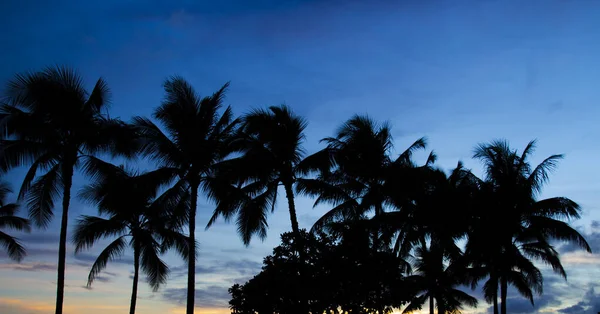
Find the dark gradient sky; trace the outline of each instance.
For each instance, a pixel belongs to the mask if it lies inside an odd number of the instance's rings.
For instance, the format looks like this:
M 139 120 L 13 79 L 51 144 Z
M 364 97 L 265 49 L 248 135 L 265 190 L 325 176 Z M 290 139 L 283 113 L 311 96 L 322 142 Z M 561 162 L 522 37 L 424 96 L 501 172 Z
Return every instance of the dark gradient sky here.
M 374 119 L 391 121 L 398 153 L 420 136 L 427 136 L 443 168 L 451 168 L 461 159 L 479 175 L 481 167 L 470 158 L 474 144 L 504 137 L 519 149 L 534 137 L 540 141 L 534 163 L 553 153 L 567 154 L 543 196 L 569 196 L 584 206 L 584 218 L 572 223 L 586 233 L 595 248 L 600 249 L 600 171 L 596 165 L 598 155 L 600 80 L 600 3 L 593 1 L 265 1 L 119 1 L 112 0 L 90 3 L 83 1 L 8 1 L 0 3 L 0 83 L 17 73 L 36 70 L 48 65 L 63 64 L 77 68 L 90 86 L 99 76 L 106 78 L 113 92 L 111 115 L 127 119 L 135 115 L 149 115 L 161 101 L 163 80 L 173 74 L 185 76 L 203 96 L 232 81 L 227 100 L 239 114 L 253 107 L 286 103 L 309 120 L 306 147 L 309 153 L 320 148 L 318 142 L 354 113 L 369 113 Z M 283 203 L 270 218 L 269 238 L 263 243 L 255 240 L 249 248 L 242 247 L 233 226 L 222 223 L 200 235 L 197 300 L 204 313 L 226 313 L 227 286 L 243 281 L 259 270 L 261 259 L 278 243 L 278 234 L 291 228 Z M 21 236 L 30 249 L 28 258 L 18 266 L 0 256 L 0 313 L 51 313 L 53 308 L 58 227 L 58 220 L 45 232 Z M 546 272 L 545 293 L 533 308 L 511 290 L 510 313 L 593 313 L 600 310 L 600 287 L 594 289 L 600 274 L 600 255 L 587 255 L 571 251 L 566 245 L 562 250 L 570 281 L 565 282 Z M 103 313 L 108 310 L 125 311 L 129 303 L 131 266 L 128 257 L 110 266 L 91 291 L 83 288 L 89 267 L 101 247 L 76 257 L 69 251 L 67 276 L 66 313 Z M 154 294 L 144 286 L 138 303 L 141 313 L 181 313 L 184 300 L 185 270 L 183 262 L 172 255 L 167 257 L 174 274 L 166 287 Z M 312 209 L 311 200 L 298 200 L 301 227 L 308 228 L 325 208 Z M 198 225 L 205 225 L 212 207 L 201 198 Z M 95 213 L 75 200 L 71 212 L 72 221 L 81 213 Z M 24 173 L 17 169 L 7 177 L 16 188 Z M 488 313 L 487 305 L 483 303 L 470 313 Z M 75 190 L 86 182 L 77 176 Z

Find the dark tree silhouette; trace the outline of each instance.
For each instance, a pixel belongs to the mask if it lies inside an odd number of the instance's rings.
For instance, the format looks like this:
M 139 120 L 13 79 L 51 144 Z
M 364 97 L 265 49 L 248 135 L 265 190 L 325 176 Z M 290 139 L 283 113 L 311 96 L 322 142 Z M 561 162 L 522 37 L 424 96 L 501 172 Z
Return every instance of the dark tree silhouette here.
M 317 178 L 304 180 L 299 183 L 297 189 L 302 194 L 316 197 L 315 206 L 324 203 L 329 203 L 335 206 L 314 224 L 313 230 L 318 231 L 331 222 L 349 219 L 359 219 L 372 212 L 377 216 L 383 214 L 388 197 L 384 187 L 387 180 L 401 168 L 414 166 L 411 159 L 413 152 L 426 147 L 426 142 L 424 138 L 419 139 L 395 159 L 390 158 L 390 154 L 393 144 L 390 126 L 386 123 L 378 124 L 367 116 L 354 116 L 342 125 L 337 131 L 336 136 L 321 140 L 327 143 L 327 148 L 308 157 L 314 159 L 321 159 L 329 162 L 326 167 L 321 166 L 326 162 L 317 163 L 320 172 Z M 377 240 L 377 229 L 373 239 Z
M 107 219 L 101 217 L 83 216 L 79 219 L 73 237 L 76 253 L 91 248 L 99 239 L 117 237 L 100 254 L 92 266 L 88 278 L 87 284 L 89 288 L 97 276 L 106 266 L 108 262 L 121 257 L 128 245 L 132 248 L 134 260 L 134 272 L 130 314 L 135 313 L 140 266 L 147 277 L 147 281 L 155 292 L 166 281 L 169 268 L 158 256 L 173 246 L 186 260 L 189 255 L 189 243 L 187 237 L 181 234 L 180 230 L 186 221 L 185 216 L 189 207 L 189 194 L 186 190 L 182 195 L 176 190 L 168 190 L 158 197 L 159 190 L 172 179 L 171 173 L 162 169 L 138 175 L 119 167 L 106 163 L 99 163 L 95 168 L 102 170 L 97 173 L 95 182 L 83 188 L 80 194 L 81 198 L 97 207 L 100 213 L 108 215 Z
M 77 169 L 90 170 L 90 161 L 95 153 L 123 154 L 130 153 L 132 134 L 125 124 L 117 120 L 108 118 L 104 111 L 108 108 L 109 90 L 102 78 L 97 81 L 91 93 L 86 92 L 80 77 L 74 71 L 67 68 L 58 67 L 16 76 L 8 85 L 4 99 L 6 103 L 0 107 L 0 127 L 3 131 L 0 155 L 0 169 L 4 171 L 19 166 L 30 166 L 19 193 L 19 199 L 25 199 L 32 220 L 38 227 L 47 227 L 54 215 L 54 202 L 62 195 L 62 212 L 59 245 L 56 314 L 61 314 L 63 306 L 65 265 L 68 214 L 73 173 Z
M 463 291 L 456 288 L 460 285 L 465 282 L 465 273 L 460 262 L 454 264 L 452 260 L 448 266 L 445 262 L 446 258 L 445 251 L 438 243 L 433 242 L 429 247 L 425 246 L 418 247 L 416 250 L 416 260 L 414 266 L 417 274 L 407 277 L 407 283 L 412 285 L 418 292 L 418 296 L 415 297 L 404 310 L 403 313 L 411 313 L 421 309 L 425 302 L 429 301 L 430 310 L 430 314 L 434 314 L 435 307 L 437 307 L 438 313 L 460 313 L 463 308 L 463 304 L 473 307 L 477 307 L 477 300 Z
M 232 297 L 230 305 L 234 313 L 314 313 L 337 313 L 341 310 L 351 313 L 388 313 L 404 304 L 411 297 L 408 287 L 403 284 L 401 271 L 403 262 L 390 253 L 373 251 L 369 244 L 369 233 L 367 229 L 356 229 L 340 225 L 336 233 L 343 235 L 341 239 L 324 234 L 316 235 L 302 231 L 303 242 L 299 244 L 295 232 L 282 234 L 282 244 L 273 250 L 273 254 L 265 258 L 263 270 L 252 279 L 243 285 L 234 285 L 230 290 Z M 300 257 L 299 250 L 304 250 L 305 259 Z
M 309 170 L 303 160 L 304 150 L 302 146 L 305 136 L 303 132 L 307 125 L 306 121 L 292 112 L 288 106 L 271 106 L 268 110 L 260 109 L 255 110 L 243 116 L 240 131 L 233 147 L 241 155 L 226 162 L 223 166 L 227 169 L 229 182 L 235 184 L 226 192 L 216 192 L 224 189 L 215 185 L 213 192 L 217 195 L 218 205 L 207 227 L 211 226 L 221 214 L 227 221 L 237 213 L 237 220 L 238 230 L 244 243 L 248 245 L 253 235 L 257 235 L 261 238 L 266 238 L 267 222 L 267 214 L 275 209 L 279 185 L 283 186 L 287 200 L 292 230 L 295 234 L 299 234 L 299 230 L 295 202 L 294 186 Z
M 9 193 L 11 193 L 11 189 L 6 182 L 0 182 L 0 229 L 10 229 L 18 231 L 23 231 L 30 232 L 30 224 L 28 220 L 20 217 L 14 216 L 19 207 L 17 203 L 6 203 L 6 198 Z M 0 243 L 6 250 L 9 257 L 14 260 L 20 262 L 26 254 L 25 248 L 19 243 L 18 239 L 0 231 Z
M 484 201 L 485 207 L 480 212 L 480 223 L 470 237 L 470 247 L 474 250 L 471 256 L 476 255 L 478 251 L 487 252 L 481 256 L 485 259 L 480 263 L 488 268 L 491 280 L 484 285 L 488 299 L 497 296 L 498 282 L 500 286 L 501 313 L 506 314 L 506 305 L 508 284 L 515 286 L 519 292 L 533 301 L 531 289 L 541 293 L 542 276 L 529 259 L 536 259 L 551 266 L 555 272 L 566 278 L 566 274 L 556 251 L 549 241 L 554 240 L 573 242 L 589 252 L 591 250 L 585 239 L 574 229 L 560 219 L 572 219 L 580 217 L 580 206 L 566 197 L 556 197 L 540 200 L 538 198 L 544 185 L 548 181 L 550 172 L 556 168 L 558 160 L 562 159 L 563 155 L 552 155 L 533 168 L 528 160 L 535 147 L 535 141 L 531 141 L 520 155 L 517 151 L 511 149 L 506 141 L 498 140 L 487 144 L 481 144 L 475 148 L 474 157 L 483 162 L 486 176 L 485 180 L 489 190 Z M 484 237 L 490 237 L 492 243 L 487 250 L 481 242 Z
M 134 118 L 134 122 L 142 136 L 143 143 L 142 154 L 149 157 L 166 171 L 170 171 L 173 177 L 181 178 L 175 186 L 181 189 L 189 189 L 191 196 L 191 204 L 188 215 L 189 227 L 189 240 L 190 254 L 188 260 L 188 277 L 186 314 L 194 313 L 195 280 L 196 240 L 195 230 L 198 194 L 198 188 L 208 191 L 209 180 L 214 177 L 215 165 L 228 155 L 228 142 L 235 131 L 237 122 L 233 117 L 231 106 L 220 112 L 229 82 L 212 95 L 202 98 L 196 93 L 190 84 L 180 77 L 172 77 L 166 81 L 164 85 L 166 94 L 164 101 L 155 111 L 153 116 L 163 125 L 167 132 L 167 135 L 149 119 L 141 117 Z

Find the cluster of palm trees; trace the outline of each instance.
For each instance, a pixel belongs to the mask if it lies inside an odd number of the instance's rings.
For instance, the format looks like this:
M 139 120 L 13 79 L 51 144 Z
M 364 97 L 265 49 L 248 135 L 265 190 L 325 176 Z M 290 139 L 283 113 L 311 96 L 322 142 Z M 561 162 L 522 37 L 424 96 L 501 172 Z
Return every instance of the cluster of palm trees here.
M 200 97 L 184 79 L 172 76 L 165 82 L 165 99 L 154 112 L 153 119 L 138 116 L 127 122 L 108 116 L 109 89 L 101 78 L 90 92 L 86 91 L 80 77 L 70 69 L 59 67 L 17 76 L 9 82 L 0 106 L 0 126 L 3 132 L 0 150 L 0 170 L 4 171 L 23 166 L 29 167 L 18 194 L 18 200 L 28 208 L 31 221 L 38 227 L 47 227 L 53 218 L 56 200 L 63 199 L 59 245 L 56 314 L 62 313 L 69 208 L 73 174 L 78 169 L 91 180 L 77 196 L 98 208 L 99 217 L 84 216 L 79 219 L 72 237 L 76 252 L 89 248 L 102 238 L 114 239 L 99 255 L 89 274 L 88 284 L 92 283 L 108 262 L 121 255 L 129 245 L 134 254 L 134 278 L 130 313 L 134 313 L 140 267 L 156 290 L 168 277 L 168 267 L 159 256 L 174 248 L 188 263 L 187 314 L 194 313 L 197 202 L 200 193 L 216 204 L 208 228 L 219 218 L 234 219 L 243 242 L 249 244 L 253 236 L 267 237 L 267 215 L 276 208 L 280 185 L 286 197 L 293 233 L 300 237 L 295 200 L 298 195 L 315 197 L 315 204 L 329 204 L 333 207 L 312 228 L 319 232 L 336 223 L 368 219 L 373 250 L 392 250 L 401 258 L 415 258 L 413 279 L 424 292 L 412 301 L 407 311 L 419 308 L 429 299 L 432 312 L 435 304 L 440 313 L 458 311 L 464 303 L 473 305 L 474 299 L 455 288 L 462 284 L 476 285 L 485 278 L 484 292 L 498 314 L 498 296 L 501 301 L 501 312 L 506 313 L 507 286 L 512 285 L 533 301 L 533 292 L 541 292 L 542 276 L 532 259 L 547 263 L 558 273 L 566 277 L 552 240 L 573 241 L 590 252 L 585 239 L 562 219 L 579 218 L 580 208 L 575 202 L 561 197 L 539 200 L 540 191 L 561 155 L 551 156 L 534 168 L 527 161 L 535 145 L 532 141 L 520 155 L 501 140 L 478 146 L 474 157 L 483 161 L 487 173 L 481 180 L 460 164 L 448 174 L 435 167 L 434 153 L 421 165 L 414 163 L 412 156 L 415 151 L 426 148 L 426 139 L 419 139 L 399 156 L 392 156 L 392 138 L 389 124 L 379 124 L 364 116 L 355 116 L 342 125 L 333 137 L 323 139 L 326 148 L 308 156 L 303 148 L 306 121 L 284 105 L 255 110 L 236 119 L 231 108 L 222 105 L 228 83 L 209 97 Z M 0 228 L 30 229 L 27 220 L 13 216 L 17 205 L 1 203 Z M 142 172 L 106 162 L 100 158 L 145 158 L 152 161 L 157 170 Z M 21 259 L 26 252 L 15 239 L 0 232 L 0 239 L 11 257 Z M 2 186 L 1 197 L 9 191 Z

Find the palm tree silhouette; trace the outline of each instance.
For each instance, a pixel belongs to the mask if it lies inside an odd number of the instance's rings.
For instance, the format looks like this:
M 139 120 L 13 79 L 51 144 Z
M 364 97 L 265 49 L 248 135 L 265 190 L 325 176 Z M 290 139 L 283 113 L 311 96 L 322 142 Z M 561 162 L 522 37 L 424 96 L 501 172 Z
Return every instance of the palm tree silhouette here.
M 237 223 L 239 232 L 244 243 L 248 245 L 253 235 L 257 235 L 261 238 L 266 237 L 267 221 L 266 217 L 269 211 L 274 211 L 276 203 L 279 185 L 283 185 L 288 204 L 291 224 L 293 233 L 298 236 L 300 231 L 298 224 L 293 186 L 309 171 L 303 160 L 304 150 L 302 146 L 305 136 L 303 132 L 307 125 L 306 121 L 292 112 L 289 107 L 282 105 L 269 107 L 268 110 L 260 109 L 255 110 L 242 117 L 242 124 L 237 138 L 232 147 L 242 155 L 222 163 L 228 174 L 224 175 L 234 186 L 229 186 L 229 194 L 218 194 L 217 190 L 224 188 L 214 185 L 213 192 L 218 195 L 218 205 L 207 227 L 211 226 L 221 214 L 228 220 L 236 213 L 238 213 Z
M 194 313 L 196 241 L 195 229 L 198 193 L 198 187 L 206 189 L 207 181 L 214 176 L 214 165 L 228 155 L 228 142 L 235 130 L 237 123 L 233 118 L 231 107 L 227 107 L 221 114 L 219 113 L 229 82 L 211 96 L 202 98 L 195 92 L 192 86 L 181 77 L 172 77 L 164 83 L 166 95 L 160 107 L 156 109 L 153 116 L 163 125 L 167 132 L 167 135 L 149 119 L 142 117 L 134 117 L 134 124 L 142 136 L 142 154 L 148 156 L 155 161 L 166 171 L 170 171 L 173 177 L 181 178 L 175 186 L 181 189 L 189 189 L 191 196 L 191 204 L 188 215 L 189 240 L 190 254 L 188 260 L 188 277 L 186 314 Z
M 185 215 L 189 206 L 189 193 L 177 194 L 170 190 L 157 197 L 159 190 L 172 179 L 171 173 L 162 169 L 138 175 L 119 167 L 106 163 L 96 166 L 103 171 L 97 173 L 95 182 L 83 188 L 80 195 L 84 200 L 98 207 L 99 213 L 109 215 L 108 219 L 91 216 L 82 216 L 78 221 L 73 237 L 76 253 L 91 248 L 99 239 L 117 237 L 99 255 L 93 264 L 88 277 L 87 285 L 89 288 L 97 276 L 106 266 L 108 262 L 122 256 L 128 244 L 133 249 L 134 265 L 134 272 L 130 314 L 135 313 L 140 266 L 147 277 L 147 281 L 155 292 L 166 281 L 169 269 L 159 256 L 172 246 L 187 260 L 189 253 L 189 245 L 187 237 L 181 234 L 180 230 L 185 222 Z
M 18 209 L 18 204 L 14 203 L 5 203 L 6 201 L 7 194 L 11 193 L 11 189 L 6 182 L 0 182 L 0 228 L 12 229 L 18 231 L 23 231 L 30 232 L 30 224 L 28 220 L 14 215 Z M 22 260 L 26 254 L 25 248 L 19 243 L 18 239 L 0 231 L 0 243 L 6 250 L 10 258 L 18 262 Z
M 436 305 L 439 313 L 461 313 L 464 304 L 473 307 L 477 306 L 477 299 L 456 288 L 464 281 L 461 263 L 453 264 L 452 259 L 449 265 L 445 265 L 446 257 L 443 248 L 433 241 L 428 248 L 425 244 L 416 249 L 416 260 L 413 266 L 418 274 L 407 277 L 406 279 L 417 291 L 417 295 L 404 310 L 403 313 L 410 313 L 420 310 L 425 302 L 429 300 L 430 309 L 430 313 L 433 314 Z
M 316 197 L 315 206 L 324 202 L 331 203 L 334 207 L 319 219 L 313 226 L 313 231 L 318 231 L 331 222 L 347 219 L 357 220 L 370 212 L 374 212 L 376 217 L 382 215 L 389 195 L 386 189 L 386 182 L 398 174 L 401 169 L 411 168 L 415 166 L 411 159 L 413 152 L 426 147 L 426 140 L 422 138 L 417 140 L 395 159 L 390 158 L 393 141 L 390 127 L 387 123 L 379 124 L 368 117 L 356 115 L 346 122 L 336 131 L 336 136 L 323 139 L 328 145 L 325 149 L 308 158 L 321 158 L 329 161 L 328 167 L 320 167 L 320 172 L 317 178 L 304 180 L 299 183 L 297 188 L 300 193 Z M 378 230 L 374 230 L 374 241 L 377 241 Z M 432 154 L 428 163 L 435 159 Z
M 528 259 L 537 259 L 551 266 L 555 272 L 566 278 L 566 273 L 556 252 L 549 240 L 570 241 L 591 253 L 591 249 L 585 239 L 574 229 L 561 219 L 575 219 L 580 217 L 580 206 L 566 197 L 556 197 L 540 200 L 538 198 L 544 185 L 548 181 L 550 172 L 556 168 L 558 160 L 562 159 L 563 155 L 552 155 L 533 168 L 528 160 L 535 147 L 535 141 L 531 141 L 520 155 L 516 151 L 511 149 L 506 141 L 497 140 L 476 147 L 473 157 L 483 161 L 486 176 L 485 180 L 490 190 L 485 201 L 487 210 L 480 210 L 482 224 L 470 238 L 474 242 L 484 236 L 493 235 L 493 248 L 498 251 L 488 255 L 501 258 L 495 259 L 487 258 L 487 266 L 497 279 L 500 285 L 501 313 L 506 314 L 507 284 L 512 284 L 523 294 L 533 302 L 530 292 L 532 288 L 541 294 L 541 288 L 538 284 L 541 280 L 541 275 Z M 519 276 L 512 271 L 516 268 L 526 272 L 526 276 Z M 494 295 L 494 284 L 490 282 L 488 295 Z M 482 248 L 478 243 L 472 243 L 473 248 Z
M 62 213 L 59 246 L 56 309 L 56 314 L 62 314 L 64 291 L 65 261 L 68 217 L 73 172 L 80 167 L 86 172 L 91 170 L 88 161 L 94 159 L 93 154 L 103 152 L 115 155 L 119 153 L 130 153 L 130 141 L 133 137 L 126 125 L 118 120 L 108 118 L 103 111 L 108 108 L 109 90 L 104 80 L 99 79 L 90 94 L 85 90 L 81 77 L 70 68 L 56 67 L 39 72 L 17 75 L 8 85 L 5 96 L 7 103 L 0 107 L 0 126 L 4 131 L 0 155 L 0 170 L 5 171 L 16 167 L 30 165 L 19 193 L 19 199 L 25 199 L 29 210 L 30 217 L 37 226 L 46 228 L 53 217 L 54 202 L 62 195 Z

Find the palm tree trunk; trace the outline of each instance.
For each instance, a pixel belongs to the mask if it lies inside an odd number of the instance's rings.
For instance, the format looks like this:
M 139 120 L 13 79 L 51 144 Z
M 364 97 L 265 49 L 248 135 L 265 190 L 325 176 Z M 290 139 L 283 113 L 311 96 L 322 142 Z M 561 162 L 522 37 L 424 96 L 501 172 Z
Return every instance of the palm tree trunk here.
M 498 303 L 498 284 L 496 280 L 496 288 L 493 297 L 493 304 L 494 314 L 499 314 Z
M 63 161 L 63 165 L 61 171 L 63 182 L 63 189 L 62 212 L 61 227 L 59 241 L 59 251 L 57 275 L 57 293 L 55 314 L 62 314 L 63 312 L 64 289 L 65 283 L 66 246 L 68 218 L 68 212 L 70 201 L 70 196 L 72 181 L 74 163 Z
M 291 182 L 285 182 L 284 185 L 285 190 L 289 208 L 291 224 L 292 226 L 292 230 L 299 240 L 300 234 L 299 227 L 297 219 L 297 215 L 295 205 L 294 199 L 294 195 Z
M 508 286 L 507 279 L 504 277 L 502 277 L 501 280 L 501 314 L 506 314 L 507 307 L 506 303 L 507 299 L 507 284 Z
M 430 297 L 429 303 L 430 307 L 430 314 L 434 314 L 434 299 L 432 294 Z
M 195 230 L 197 203 L 199 182 L 191 182 L 191 203 L 189 217 L 189 245 L 190 253 L 188 263 L 188 271 L 187 294 L 187 305 L 186 314 L 194 314 L 195 290 L 195 265 L 196 259 L 195 236 Z
M 139 249 L 136 247 L 134 250 L 134 273 L 133 284 L 131 300 L 130 310 L 130 314 L 134 314 L 135 312 L 137 298 L 137 294 L 139 275 Z

